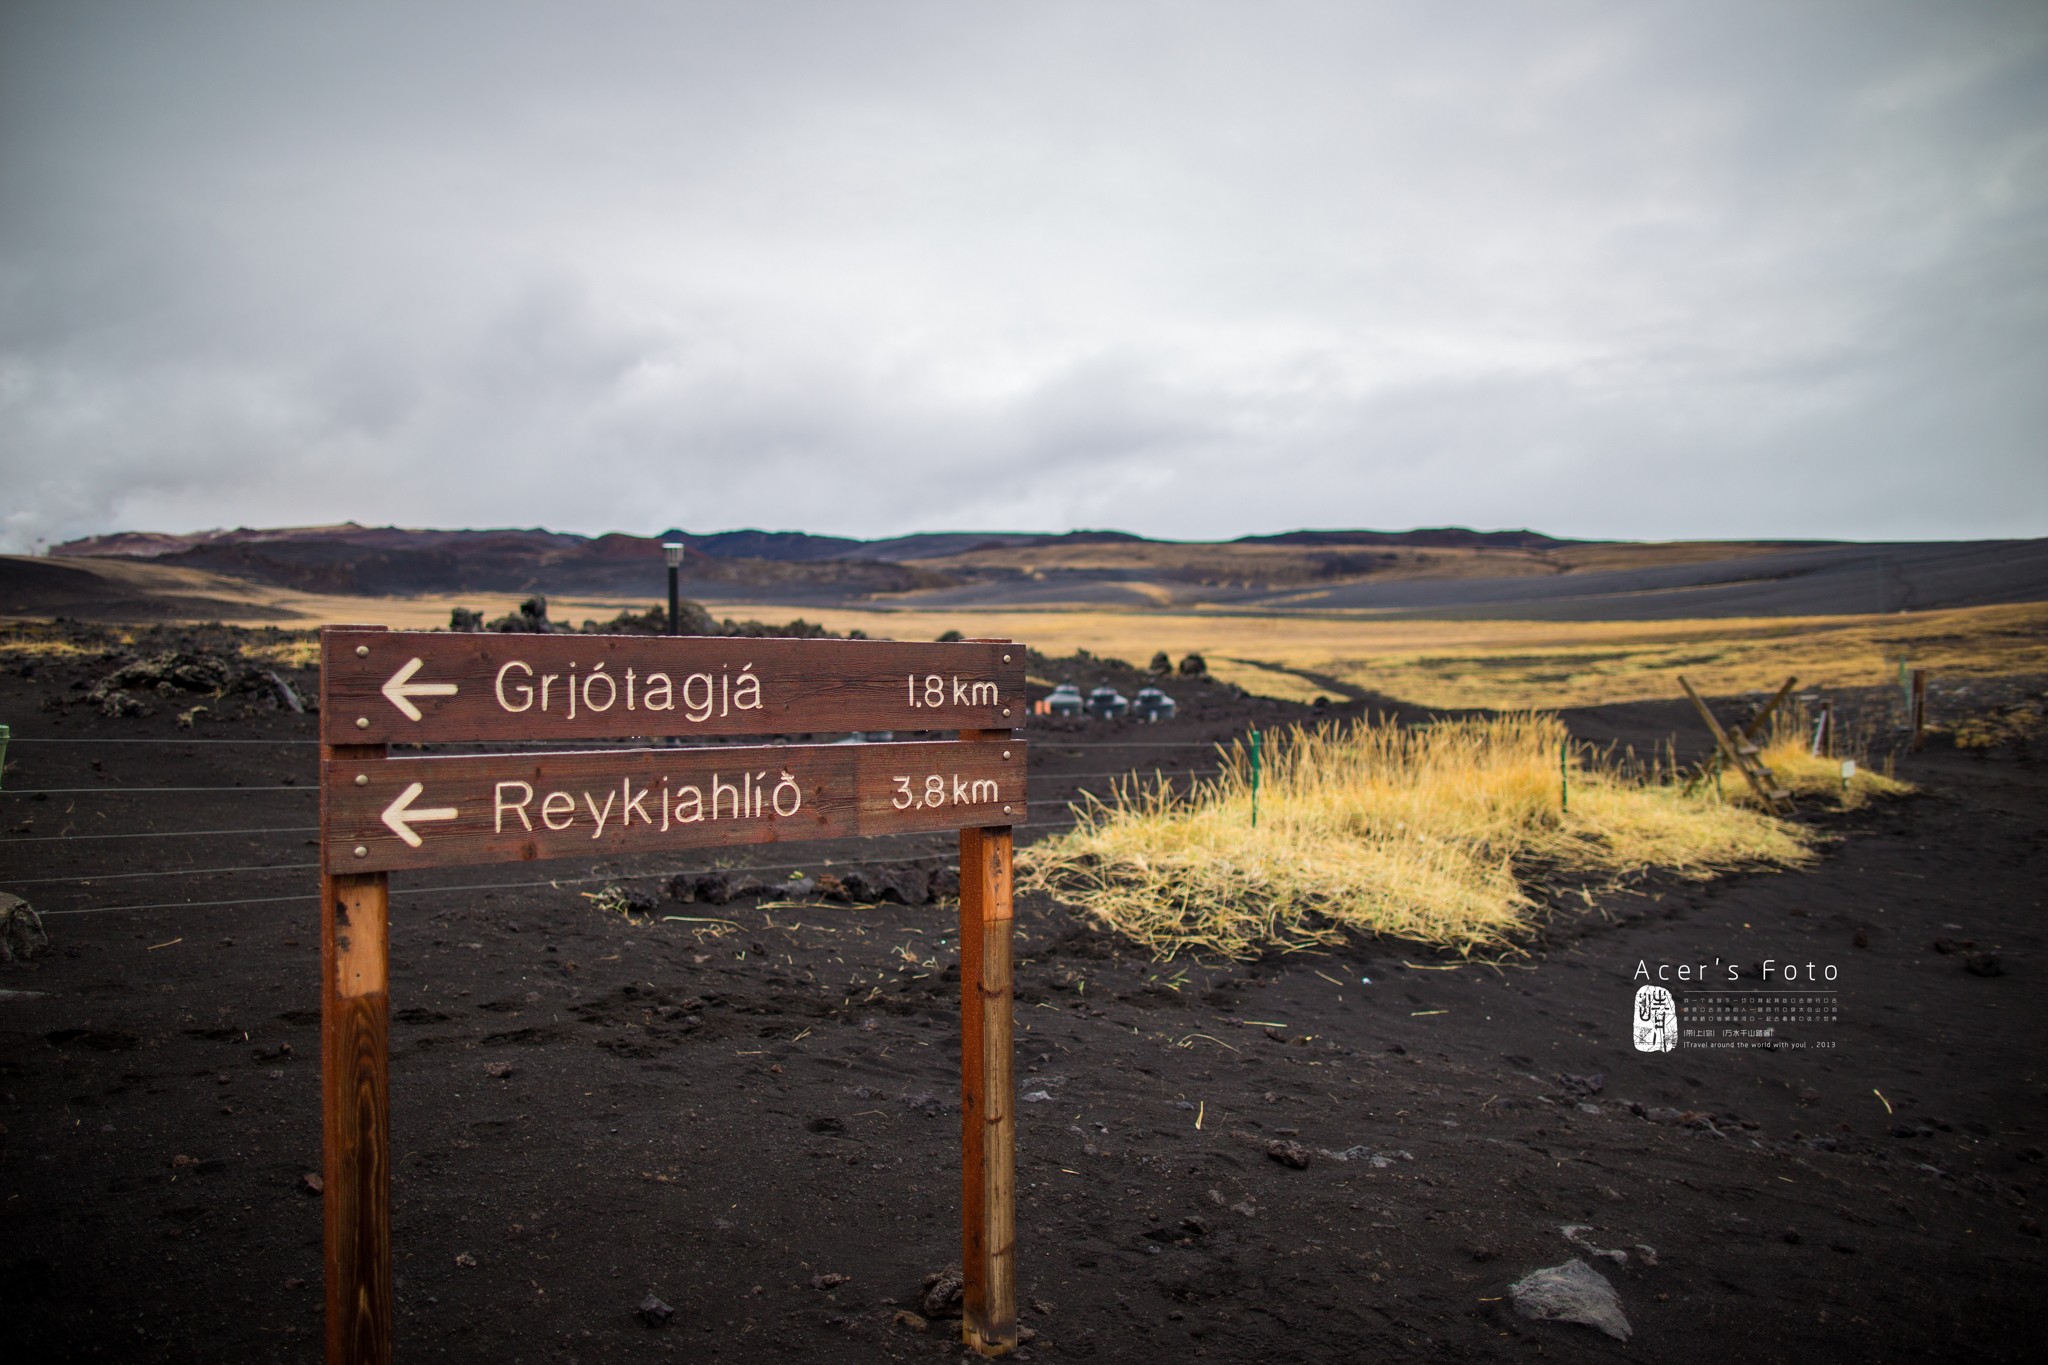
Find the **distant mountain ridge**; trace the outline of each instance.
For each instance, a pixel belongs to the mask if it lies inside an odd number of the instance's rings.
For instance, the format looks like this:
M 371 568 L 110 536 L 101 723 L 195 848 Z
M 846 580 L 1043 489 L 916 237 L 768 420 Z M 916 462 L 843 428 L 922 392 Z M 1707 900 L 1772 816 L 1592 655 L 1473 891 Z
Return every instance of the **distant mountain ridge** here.
M 937 558 L 980 550 L 1120 543 L 1173 545 L 1212 544 L 1311 546 L 1398 546 L 1444 548 L 1542 548 L 1579 543 L 1528 530 L 1477 531 L 1459 527 L 1421 528 L 1399 532 L 1355 529 L 1311 530 L 1244 536 L 1221 542 L 1156 540 L 1124 531 L 1083 529 L 1062 533 L 1018 532 L 928 532 L 869 540 L 796 531 L 741 529 L 701 534 L 672 529 L 646 538 L 620 532 L 588 536 L 536 527 L 459 530 L 365 526 L 348 522 L 318 526 L 218 529 L 186 533 L 119 532 L 67 541 L 50 548 L 52 557 L 170 558 L 193 550 L 252 545 L 343 546 L 358 550 L 487 549 L 516 545 L 534 552 L 573 552 L 588 545 L 607 557 L 658 555 L 662 542 L 682 541 L 692 553 L 718 558 L 805 561 L 839 558 L 886 561 Z
M 309 592 L 378 595 L 494 591 L 640 595 L 660 590 L 663 542 L 679 541 L 687 547 L 684 578 L 696 590 L 720 595 L 804 601 L 967 588 L 1003 581 L 1018 585 L 1073 572 L 1125 581 L 1152 577 L 1200 587 L 1240 582 L 1299 586 L 1388 572 L 1397 558 L 1364 550 L 1537 550 L 1570 544 L 1532 531 L 1479 532 L 1456 527 L 1407 531 L 1311 530 L 1217 542 L 1156 541 L 1124 531 L 1091 529 L 1062 532 L 933 532 L 868 540 L 795 531 L 747 529 L 695 534 L 675 528 L 649 537 L 617 532 L 591 536 L 534 528 L 457 529 L 372 527 L 348 522 L 316 526 L 223 529 L 187 533 L 123 532 L 68 541 L 51 549 L 52 557 L 140 559 Z M 1234 553 L 1250 559 L 1244 572 L 1216 572 L 1213 561 Z M 1197 567 L 1178 561 L 1199 550 Z
M 55 558 L 206 571 L 248 582 L 326 595 L 406 596 L 511 592 L 645 601 L 665 591 L 663 541 L 686 544 L 683 583 L 690 596 L 721 603 L 956 608 L 1217 609 L 1256 612 L 1356 612 L 1575 620 L 1880 612 L 2048 599 L 2048 541 L 1881 543 L 1815 541 L 1639 542 L 1567 540 L 1526 529 L 1481 531 L 1449 526 L 1401 531 L 1308 529 L 1210 542 L 1155 540 L 1121 531 L 921 533 L 870 540 L 779 530 L 583 535 L 538 528 L 414 529 L 346 524 L 168 533 L 124 532 L 69 541 L 50 551 Z

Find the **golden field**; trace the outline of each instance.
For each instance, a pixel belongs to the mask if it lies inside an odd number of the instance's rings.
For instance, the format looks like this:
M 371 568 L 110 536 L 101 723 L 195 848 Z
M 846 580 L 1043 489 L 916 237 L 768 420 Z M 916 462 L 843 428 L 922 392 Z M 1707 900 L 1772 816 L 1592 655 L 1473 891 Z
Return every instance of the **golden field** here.
M 878 638 L 931 639 L 945 632 L 1016 639 L 1054 657 L 1085 650 L 1142 664 L 1159 651 L 1204 654 L 1214 675 L 1257 694 L 1302 701 L 1349 686 L 1428 707 L 1555 708 L 1674 696 L 1680 671 L 1710 695 L 1770 688 L 1792 673 L 1809 689 L 1869 685 L 1893 680 L 1900 655 L 1946 679 L 2048 672 L 2048 602 L 1880 615 L 1579 622 L 1421 619 L 1368 612 L 1253 612 L 1198 608 L 941 608 L 729 602 L 705 599 L 712 615 L 780 622 L 802 617 L 841 632 L 858 629 Z M 523 594 L 511 592 L 375 597 L 312 594 L 258 585 L 203 571 L 101 560 L 95 570 L 140 595 L 172 595 L 207 604 L 198 618 L 296 631 L 320 624 L 359 623 L 410 629 L 444 628 L 454 607 L 480 609 L 487 619 L 512 612 Z M 575 625 L 661 604 L 655 597 L 550 597 L 552 618 Z M 162 619 L 192 619 L 168 601 Z
M 1791 673 L 1808 689 L 1873 685 L 1895 680 L 1900 655 L 1946 679 L 2048 672 L 2048 604 L 2039 603 L 1899 614 L 1623 622 L 1443 621 L 1354 614 L 1244 614 L 1078 610 L 931 611 L 851 610 L 706 603 L 714 614 L 778 620 L 801 615 L 841 631 L 856 627 L 878 637 L 930 639 L 951 628 L 972 636 L 1016 639 L 1055 657 L 1081 649 L 1142 664 L 1157 651 L 1203 654 L 1214 674 L 1256 693 L 1298 700 L 1332 692 L 1323 677 L 1425 707 L 1552 708 L 1673 697 L 1681 671 L 1705 693 L 1723 695 L 1775 686 Z

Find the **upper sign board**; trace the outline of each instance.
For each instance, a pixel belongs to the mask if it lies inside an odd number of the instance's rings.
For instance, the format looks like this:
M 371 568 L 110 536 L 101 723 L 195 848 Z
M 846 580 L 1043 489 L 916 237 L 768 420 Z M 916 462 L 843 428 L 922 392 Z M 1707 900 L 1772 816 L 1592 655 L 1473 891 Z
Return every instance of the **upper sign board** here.
M 1024 646 L 986 642 L 919 643 L 882 641 L 400 632 L 328 628 L 322 632 L 322 731 L 328 744 L 420 743 L 765 735 L 874 730 L 1012 729 L 1021 725 L 1026 711 Z

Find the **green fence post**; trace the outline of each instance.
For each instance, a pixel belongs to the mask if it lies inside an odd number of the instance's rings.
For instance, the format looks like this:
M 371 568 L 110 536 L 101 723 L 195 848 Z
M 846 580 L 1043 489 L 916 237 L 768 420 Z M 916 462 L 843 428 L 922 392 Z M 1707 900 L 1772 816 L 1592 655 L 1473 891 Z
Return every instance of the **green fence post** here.
M 11 731 L 8 725 L 0 724 L 0 787 L 4 787 L 5 757 Z
M 1251 791 L 1251 826 L 1256 829 L 1258 810 L 1258 797 L 1261 773 L 1261 736 L 1258 728 L 1254 727 L 1250 730 L 1252 772 Z
M 1560 742 L 1560 758 L 1561 814 L 1568 813 L 1568 757 L 1569 739 Z

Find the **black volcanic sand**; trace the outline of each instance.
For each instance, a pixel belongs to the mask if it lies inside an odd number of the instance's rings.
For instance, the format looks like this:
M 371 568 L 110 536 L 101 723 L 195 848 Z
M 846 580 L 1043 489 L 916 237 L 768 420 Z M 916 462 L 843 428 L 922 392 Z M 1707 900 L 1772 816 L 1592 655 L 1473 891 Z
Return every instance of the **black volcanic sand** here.
M 1153 963 L 1035 896 L 1018 920 L 1018 1263 L 1027 1359 L 1282 1361 L 1578 1358 L 1709 1362 L 2032 1358 L 2044 1262 L 2036 1211 L 2048 1114 L 2039 969 L 2048 782 L 2038 757 L 1935 750 L 1904 761 L 1921 795 L 1819 822 L 1836 842 L 1811 871 L 1554 896 L 1547 928 L 1524 959 L 1459 967 L 1392 941 L 1250 963 Z M 721 920 L 632 922 L 583 897 L 603 882 L 437 891 L 613 870 L 556 864 L 397 878 L 392 932 L 394 1231 L 400 1356 L 482 1361 L 939 1359 L 957 1354 L 957 1322 L 912 1320 L 923 1276 L 958 1258 L 957 967 L 950 908 L 664 904 L 659 912 Z M 13 1361 L 303 1361 L 319 1356 L 321 1207 L 301 1178 L 320 1167 L 317 936 L 311 899 L 49 917 L 52 950 L 0 974 L 0 1354 Z M 0 885 L 50 909 L 303 894 L 311 869 L 172 878 L 170 870 L 311 862 L 308 745 L 15 745 L 8 787 L 292 786 L 258 793 L 0 796 Z M 1782 1030 L 1795 1049 L 1636 1054 L 1628 1033 L 1636 967 L 1718 960 L 1836 968 L 1840 1023 Z M 1200 741 L 1305 712 L 1196 688 L 1188 720 L 1035 732 L 1041 814 L 1083 774 L 1126 764 L 1200 766 Z M 0 669 L 0 715 L 27 737 L 309 738 L 313 720 L 261 705 L 179 732 L 171 715 L 106 720 L 84 705 L 39 710 L 105 663 Z M 1584 1326 L 1522 1320 L 1504 1296 L 1526 1272 L 1587 1255 L 1578 1243 L 1628 1252 L 1625 1266 L 1601 1260 L 1636 1334 L 1627 1347 Z M 757 850 L 754 862 L 807 868 L 944 850 L 933 840 Z M 1649 737 L 1683 721 L 1669 708 L 1606 708 L 1586 736 Z M 172 841 L 30 842 L 56 833 L 284 829 Z M 634 1313 L 650 1292 L 676 1309 L 658 1328 Z M 85 871 L 107 879 L 87 888 L 29 881 Z M 1272 1158 L 1271 1143 L 1299 1143 L 1305 1169 Z

